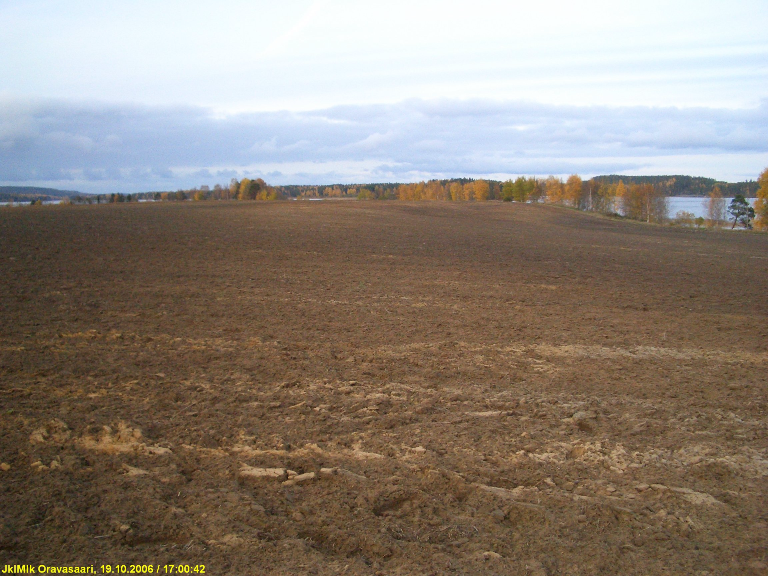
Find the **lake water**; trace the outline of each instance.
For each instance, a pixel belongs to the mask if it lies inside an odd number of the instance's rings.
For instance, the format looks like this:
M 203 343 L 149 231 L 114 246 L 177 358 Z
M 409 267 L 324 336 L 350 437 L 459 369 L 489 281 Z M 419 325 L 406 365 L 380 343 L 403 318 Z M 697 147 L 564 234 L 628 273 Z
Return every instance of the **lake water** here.
M 695 217 L 706 217 L 706 205 L 708 198 L 704 197 L 677 196 L 668 198 L 669 212 L 669 218 L 674 219 L 677 211 L 685 211 L 693 213 Z M 746 200 L 754 207 L 756 198 L 747 198 Z M 724 198 L 726 205 L 726 210 L 733 198 Z

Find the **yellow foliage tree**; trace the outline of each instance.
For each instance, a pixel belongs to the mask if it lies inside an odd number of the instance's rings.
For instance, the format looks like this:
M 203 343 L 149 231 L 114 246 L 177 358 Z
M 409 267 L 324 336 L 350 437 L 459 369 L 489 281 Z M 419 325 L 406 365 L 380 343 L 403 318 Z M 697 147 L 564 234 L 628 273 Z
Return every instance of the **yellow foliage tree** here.
M 407 184 L 403 184 L 398 187 L 396 191 L 397 198 L 400 200 L 413 201 L 424 200 L 425 185 L 424 181 L 419 183 Z
M 643 208 L 644 204 L 643 199 L 643 194 L 640 185 L 636 184 L 630 183 L 621 201 L 623 215 L 632 219 L 643 220 Z
M 768 167 L 761 174 L 758 180 L 759 186 L 756 194 L 757 198 L 754 206 L 756 217 L 755 226 L 759 229 L 768 230 Z
M 443 200 L 446 198 L 445 189 L 438 180 L 432 180 L 427 183 L 425 190 L 425 198 L 428 200 Z
M 564 198 L 564 188 L 563 183 L 560 179 L 550 176 L 546 180 L 544 185 L 546 192 L 546 201 L 549 203 L 562 203 Z
M 622 205 L 627 194 L 628 190 L 625 184 L 620 180 L 615 189 L 614 193 L 614 197 L 615 201 L 618 201 L 619 205 Z
M 576 208 L 580 207 L 582 195 L 582 180 L 579 176 L 574 174 L 569 177 L 565 185 L 564 195 L 564 199 L 568 205 Z
M 473 199 L 474 195 L 474 182 L 467 182 L 463 187 L 462 201 L 469 201 Z
M 247 200 L 252 199 L 250 196 L 251 184 L 251 180 L 247 178 L 243 178 L 239 185 L 238 194 L 238 200 Z
M 488 182 L 484 180 L 478 180 L 473 183 L 474 200 L 479 201 L 487 201 L 489 196 L 490 188 Z
M 662 222 L 666 220 L 668 215 L 668 204 L 662 188 L 649 184 L 631 184 L 623 195 L 621 203 L 623 214 L 628 218 L 650 222 Z
M 449 189 L 449 196 L 450 200 L 454 201 L 458 201 L 463 200 L 463 189 L 461 184 L 457 182 L 451 182 Z

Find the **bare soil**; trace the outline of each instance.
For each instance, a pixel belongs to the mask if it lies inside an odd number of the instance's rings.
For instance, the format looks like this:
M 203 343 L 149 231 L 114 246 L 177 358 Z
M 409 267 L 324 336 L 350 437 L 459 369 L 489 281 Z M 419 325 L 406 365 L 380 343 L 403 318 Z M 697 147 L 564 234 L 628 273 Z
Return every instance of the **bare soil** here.
M 340 202 L 229 203 L 219 202 L 4 209 L 0 215 L 0 564 L 205 564 L 207 574 L 764 574 L 768 572 L 768 235 L 671 229 L 597 217 L 560 208 L 497 203 L 475 204 Z

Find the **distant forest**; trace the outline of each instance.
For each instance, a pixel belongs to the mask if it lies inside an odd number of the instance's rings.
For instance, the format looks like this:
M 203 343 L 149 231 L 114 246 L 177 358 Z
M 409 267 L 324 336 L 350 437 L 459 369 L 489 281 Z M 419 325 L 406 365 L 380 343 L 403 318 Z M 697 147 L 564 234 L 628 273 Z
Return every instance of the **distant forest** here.
M 724 197 L 730 197 L 740 194 L 746 197 L 755 197 L 759 182 L 751 180 L 733 183 L 723 182 L 710 178 L 679 175 L 665 176 L 637 176 L 603 175 L 592 178 L 590 182 L 598 182 L 603 185 L 617 185 L 621 180 L 626 185 L 639 185 L 650 184 L 660 189 L 666 196 L 695 196 L 708 197 L 717 186 Z M 293 185 L 280 187 L 289 197 L 299 197 L 308 195 L 327 196 L 337 196 L 340 189 L 346 195 L 355 195 L 362 191 L 368 191 L 373 197 L 396 198 L 397 189 L 403 184 L 397 183 L 374 183 L 350 185 L 338 184 L 327 186 L 305 186 Z M 475 180 L 467 178 L 454 178 L 455 179 L 432 180 L 444 186 L 456 183 L 464 185 Z M 501 181 L 486 180 L 492 188 L 497 187 L 501 188 L 505 183 Z M 545 182 L 547 178 L 535 177 L 530 180 Z
M 733 197 L 739 194 L 745 197 L 755 197 L 758 187 L 758 182 L 751 180 L 733 183 L 724 182 L 709 178 L 679 175 L 669 176 L 634 176 L 607 175 L 594 177 L 593 180 L 608 184 L 616 184 L 622 180 L 626 185 L 633 184 L 649 184 L 661 187 L 668 196 L 709 196 L 717 185 L 724 197 Z

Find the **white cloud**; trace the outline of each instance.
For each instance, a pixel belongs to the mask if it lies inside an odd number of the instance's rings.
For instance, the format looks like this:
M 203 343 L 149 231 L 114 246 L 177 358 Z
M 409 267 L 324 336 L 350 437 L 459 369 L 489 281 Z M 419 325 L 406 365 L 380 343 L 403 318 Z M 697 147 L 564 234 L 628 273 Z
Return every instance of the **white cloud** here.
M 275 184 L 414 180 L 422 178 L 525 174 L 686 173 L 732 180 L 755 178 L 768 162 L 768 101 L 753 109 L 562 106 L 488 100 L 409 100 L 395 104 L 342 106 L 304 112 L 270 112 L 217 115 L 207 108 L 100 105 L 48 101 L 35 104 L 6 102 L 0 110 L 0 183 L 54 184 L 65 181 L 87 192 L 168 189 L 227 181 L 230 177 L 260 176 Z
M 79 152 L 88 153 L 92 151 L 94 147 L 94 142 L 90 137 L 81 135 L 56 131 L 44 134 L 42 138 L 44 146 L 48 145 L 50 147 L 77 153 Z

